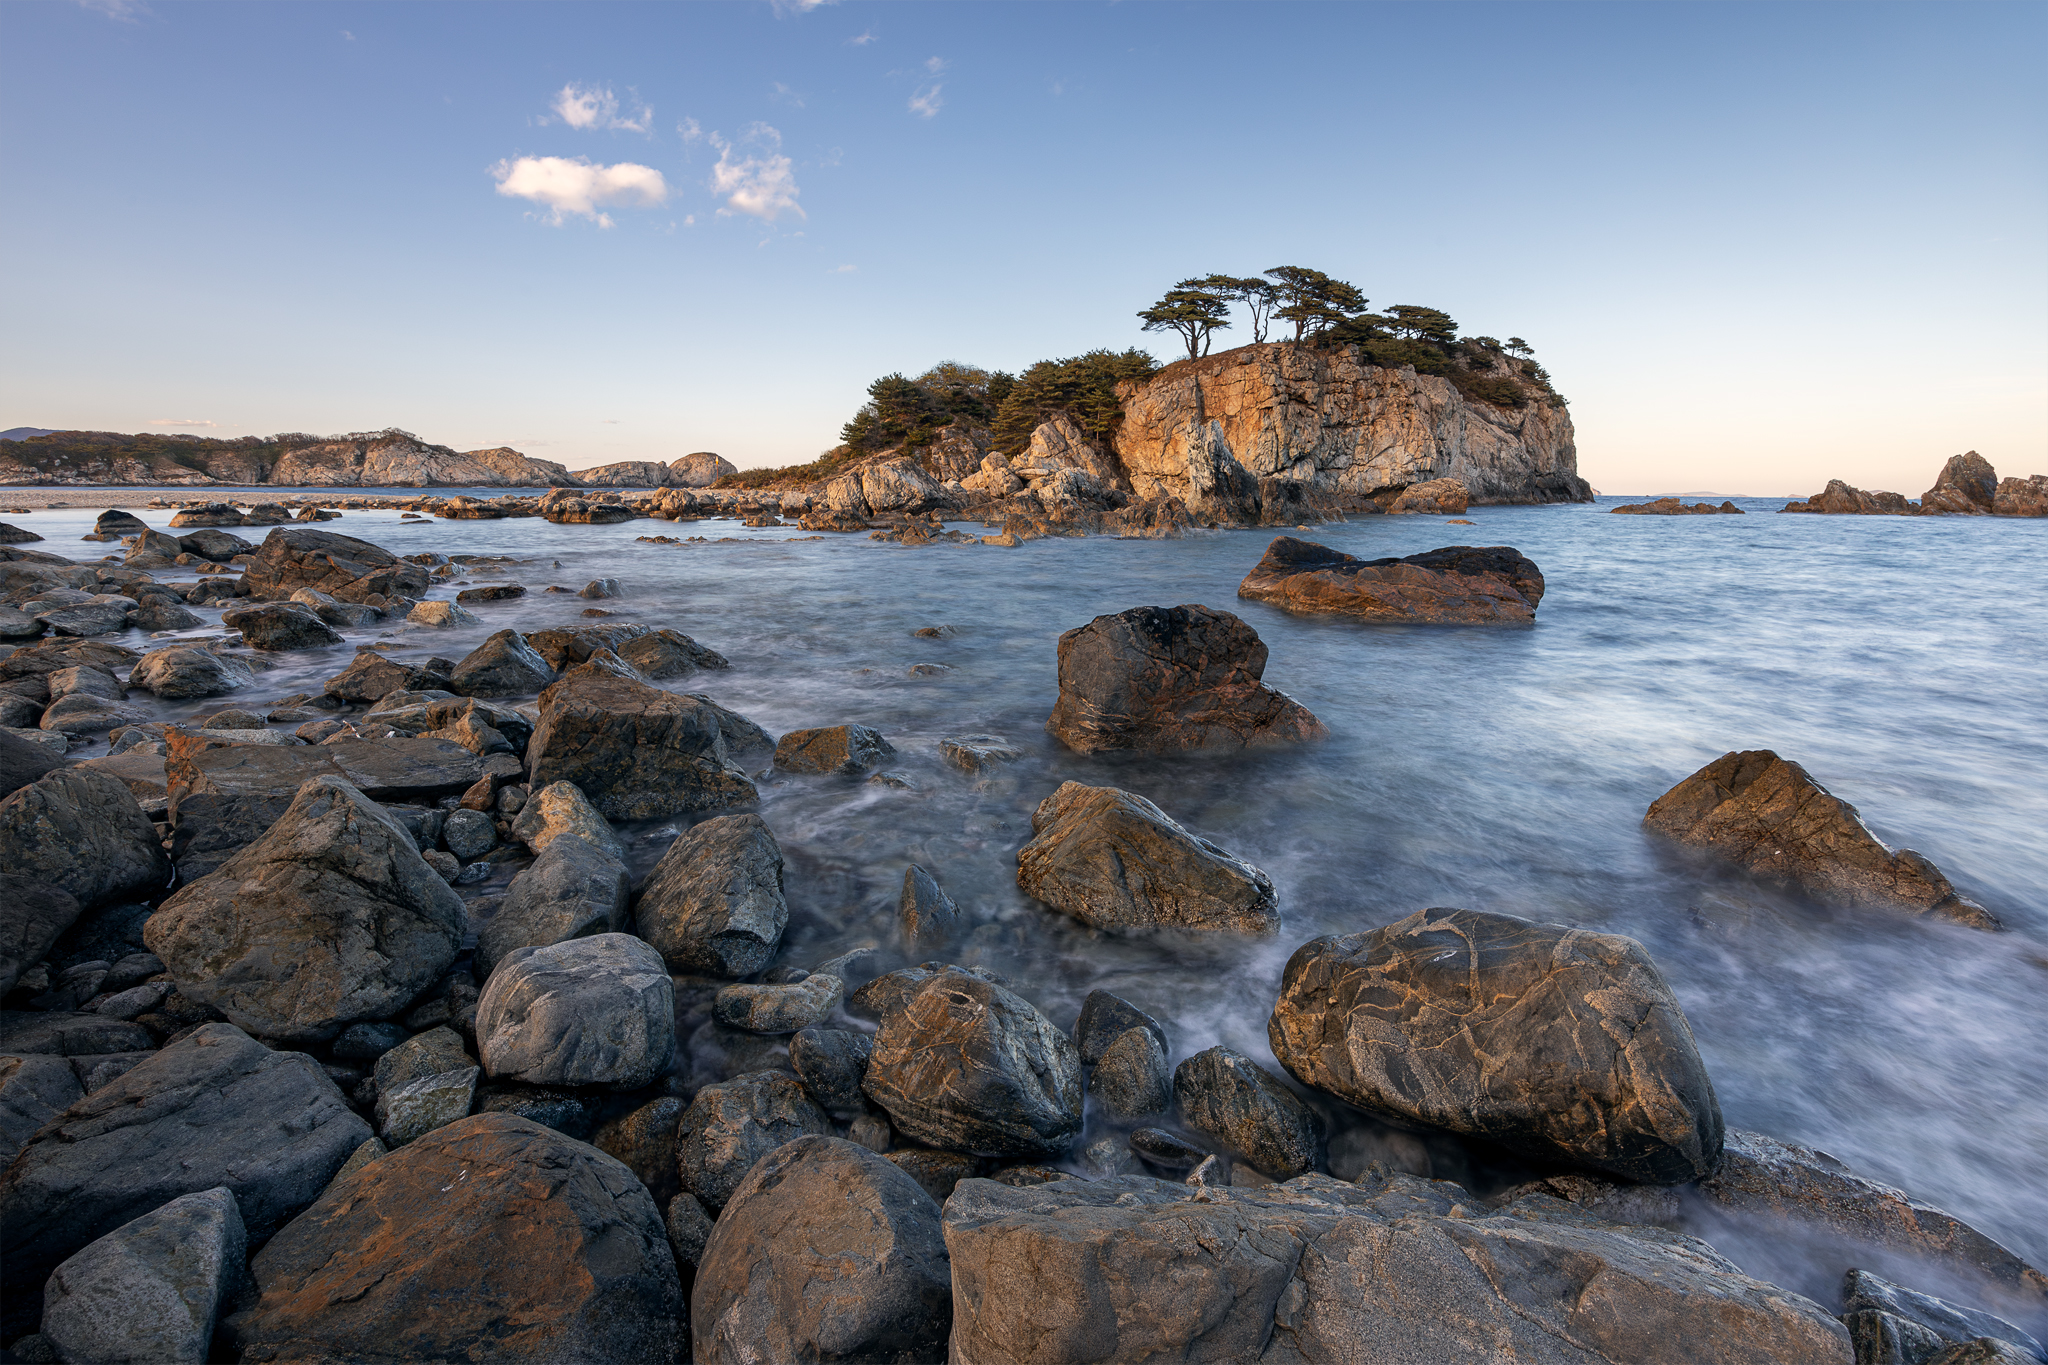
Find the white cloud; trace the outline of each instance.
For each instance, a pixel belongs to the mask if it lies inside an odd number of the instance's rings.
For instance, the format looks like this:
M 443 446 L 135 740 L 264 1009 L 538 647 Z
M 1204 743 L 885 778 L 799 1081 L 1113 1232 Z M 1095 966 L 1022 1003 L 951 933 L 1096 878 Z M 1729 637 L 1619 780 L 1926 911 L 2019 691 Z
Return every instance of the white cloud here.
M 915 92 L 908 102 L 908 107 L 911 112 L 928 119 L 934 117 L 943 106 L 942 84 L 934 83 Z
M 153 419 L 146 424 L 152 427 L 169 428 L 185 427 L 214 429 L 221 425 L 217 422 L 204 419 Z
M 863 46 L 878 40 L 877 35 L 869 30 L 845 40 L 846 45 Z
M 845 274 L 856 273 L 858 269 L 857 265 L 849 264 L 844 264 L 837 267 L 830 273 L 841 274 Z
M 140 16 L 152 13 L 142 0 L 74 0 L 81 7 L 121 22 L 136 22 Z
M 799 218 L 807 217 L 797 202 L 800 193 L 790 158 L 780 153 L 781 136 L 778 130 L 761 122 L 749 126 L 735 145 L 712 133 L 710 140 L 720 151 L 720 158 L 713 170 L 710 185 L 715 193 L 726 198 L 726 207 L 719 210 L 720 215 L 747 214 L 772 222 L 784 213 L 793 213 Z
M 637 114 L 622 115 L 620 101 L 609 87 L 584 87 L 572 82 L 563 87 L 550 106 L 556 116 L 570 127 L 579 130 L 604 129 L 645 133 L 651 126 L 653 110 L 643 102 L 639 102 Z M 637 95 L 629 88 L 629 95 L 637 101 Z
M 661 172 L 648 166 L 624 162 L 609 166 L 592 163 L 582 158 L 523 157 L 501 161 L 491 168 L 499 195 L 522 198 L 548 207 L 547 222 L 559 226 L 569 214 L 584 216 L 607 228 L 613 225 L 609 215 L 599 212 L 599 205 L 652 206 L 665 203 L 670 193 Z
M 771 99 L 777 102 L 787 104 L 798 109 L 805 108 L 805 101 L 803 97 L 782 82 L 774 82 L 771 93 Z
M 701 140 L 704 136 L 701 127 L 695 119 L 686 117 L 677 126 L 676 130 L 679 137 L 685 144 L 691 144 Z
M 779 17 L 809 13 L 825 5 L 836 3 L 836 0 L 771 0 L 772 10 Z
M 946 70 L 949 64 L 943 57 L 934 56 L 927 59 L 925 66 L 928 72 L 935 75 L 941 73 Z
M 356 41 L 355 36 L 351 31 L 345 30 L 341 30 L 341 36 L 346 40 L 352 42 Z

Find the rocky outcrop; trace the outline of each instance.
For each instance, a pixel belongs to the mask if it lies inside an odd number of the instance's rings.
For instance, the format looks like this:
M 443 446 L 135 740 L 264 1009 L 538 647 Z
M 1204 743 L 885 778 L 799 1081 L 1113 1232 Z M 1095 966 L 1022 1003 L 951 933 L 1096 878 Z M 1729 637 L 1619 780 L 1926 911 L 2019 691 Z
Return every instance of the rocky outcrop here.
M 912 459 L 902 458 L 882 461 L 830 480 L 822 489 L 822 500 L 827 510 L 846 516 L 860 518 L 887 513 L 915 514 L 950 505 L 952 501 L 944 487 Z
M 1719 1105 L 1682 1011 L 1648 954 L 1632 939 L 1469 910 L 1425 910 L 1379 930 L 1310 940 L 1290 958 L 1268 1031 L 1275 1058 L 1298 1079 L 1376 1114 L 1489 1140 L 1535 1158 L 1606 1171 L 1632 1181 L 1673 1184 L 1709 1175 L 1720 1159 L 1724 1134 Z
M 1234 615 L 1195 604 L 1171 608 L 1141 607 L 1099 617 L 1086 626 L 1065 632 L 1058 642 L 1059 696 L 1046 729 L 1068 747 L 1084 753 L 1123 749 L 1157 752 L 1196 748 L 1233 749 L 1322 738 L 1328 732 L 1312 714 L 1284 694 L 1262 684 L 1268 651 L 1253 629 Z
M 402 562 L 383 548 L 353 537 L 307 527 L 273 529 L 247 565 L 243 581 L 249 595 L 262 601 L 289 598 L 298 589 L 309 588 L 346 602 L 380 606 L 398 599 L 417 599 L 425 594 L 429 580 L 425 567 Z
M 1824 492 L 1802 502 L 1788 503 L 1781 511 L 1791 513 L 1922 515 L 1989 515 L 2019 517 L 2048 516 L 2048 474 L 2000 480 L 1991 463 L 1974 451 L 1950 457 L 1930 488 L 1916 504 L 1892 492 L 1866 492 L 1837 479 L 1829 482 Z
M 1350 348 L 1325 349 L 1264 343 L 1169 366 L 1149 380 L 1120 387 L 1125 417 L 1114 438 L 1114 454 L 1136 496 L 1174 495 L 1193 509 L 1217 500 L 1218 481 L 1284 479 L 1326 496 L 1354 501 L 1442 478 L 1457 480 L 1475 503 L 1590 502 L 1591 490 L 1577 474 L 1575 440 L 1569 413 L 1543 396 L 1514 408 L 1467 400 L 1448 379 L 1363 364 Z
M 1847 1332 L 1818 1304 L 1744 1275 L 1704 1242 L 1659 1230 L 1583 1220 L 1556 1200 L 1531 1199 L 1487 1217 L 1458 1186 L 1401 1175 L 1366 1175 L 1356 1185 L 1310 1174 L 1268 1189 L 1195 1186 L 1133 1176 L 1013 1187 L 982 1180 L 962 1182 L 944 1209 L 954 1288 L 953 1365 L 1052 1365 L 1064 1361 L 1226 1360 L 1285 1365 L 1303 1361 L 1523 1362 L 1527 1365 L 1755 1365 L 1851 1365 Z
M 1409 486 L 1394 497 L 1384 509 L 1389 514 L 1422 514 L 1457 516 L 1468 510 L 1470 503 L 1469 494 L 1464 484 L 1455 479 L 1440 478 Z
M 1147 799 L 1112 787 L 1093 787 L 1069 781 L 1039 804 L 1031 819 L 1035 837 L 1019 850 L 1017 880 L 1021 890 L 1093 928 L 1113 931 L 1158 928 L 1192 931 L 1227 931 L 1266 937 L 1278 930 L 1279 915 L 1273 883 L 1262 871 L 1187 831 Z
M 668 486 L 686 488 L 707 488 L 723 477 L 738 473 L 736 466 L 714 452 L 693 452 L 670 462 L 668 469 Z
M 1678 497 L 1666 497 L 1639 504 L 1621 505 L 1609 510 L 1615 514 L 1662 515 L 1744 514 L 1742 509 L 1725 499 L 1719 506 L 1702 502 L 1686 505 Z
M 614 487 L 659 488 L 671 486 L 671 468 L 660 461 L 642 461 L 619 462 L 586 468 L 577 472 L 579 481 L 585 487 Z
M 528 1120 L 503 1114 L 479 1114 L 446 1125 L 338 1180 L 251 1260 L 258 1301 L 232 1320 L 247 1360 L 490 1360 L 534 1363 L 628 1361 L 675 1365 L 684 1308 L 681 1286 L 659 1210 L 639 1180 L 614 1157 Z
M 1884 491 L 1868 491 L 1854 487 L 1839 479 L 1829 481 L 1824 491 L 1802 502 L 1788 503 L 1780 512 L 1795 513 L 1876 515 L 1910 515 L 1917 509 L 1902 494 Z
M 558 463 L 534 460 L 503 447 L 464 453 L 423 441 L 396 429 L 292 446 L 275 461 L 265 482 L 282 485 L 337 487 L 492 487 L 574 485 L 579 481 Z
M 1392 623 L 1516 623 L 1532 621 L 1546 587 L 1537 565 L 1510 547 L 1452 546 L 1412 556 L 1367 561 L 1294 537 L 1280 536 L 1241 583 L 1237 595 L 1305 614 L 1339 614 Z
M 607 819 L 644 819 L 751 803 L 758 793 L 741 769 L 729 758 L 720 716 L 708 703 L 603 672 L 576 671 L 549 685 L 540 695 L 540 719 L 527 753 L 534 789 L 559 781 L 573 782 Z
M 2000 923 L 1983 907 L 1959 895 L 1939 869 L 1912 849 L 1890 850 L 1870 832 L 1853 806 L 1830 793 L 1798 765 L 1768 750 L 1725 753 L 1652 802 L 1643 826 L 1685 845 L 1705 849 L 1760 876 L 1790 883 L 1823 903 L 1847 907 L 1869 906 L 1952 920 L 1978 929 L 1998 929 Z
M 2048 517 L 2048 475 L 2037 474 L 2026 478 L 2009 477 L 2001 480 L 1997 487 L 1993 508 L 1994 515 L 2010 517 Z
M 715 1224 L 701 1254 L 691 1307 L 694 1360 L 700 1365 L 750 1365 L 766 1361 L 894 1360 L 919 1361 L 942 1359 L 951 1322 L 951 1278 L 938 1207 L 913 1178 L 866 1148 L 832 1137 L 806 1135 L 767 1154 L 738 1187 Z
M 1938 475 L 1934 486 L 1921 496 L 1919 509 L 1922 514 L 1989 515 L 1993 511 L 1999 481 L 1992 465 L 1974 450 L 1950 457 Z

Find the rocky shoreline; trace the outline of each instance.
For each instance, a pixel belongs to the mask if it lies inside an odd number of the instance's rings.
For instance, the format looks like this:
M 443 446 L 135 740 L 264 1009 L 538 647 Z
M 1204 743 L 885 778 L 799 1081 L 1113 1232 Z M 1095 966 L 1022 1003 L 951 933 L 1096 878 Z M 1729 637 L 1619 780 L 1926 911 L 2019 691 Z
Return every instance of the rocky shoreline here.
M 1097 990 L 1071 1021 L 1044 1013 L 1040 988 L 958 960 L 968 922 L 942 867 L 906 866 L 895 939 L 818 961 L 789 948 L 785 880 L 799 869 L 753 804 L 767 772 L 863 794 L 890 783 L 891 738 L 831 715 L 778 736 L 685 687 L 728 660 L 682 630 L 629 621 L 494 634 L 459 660 L 364 650 L 317 689 L 255 702 L 264 660 L 337 640 L 340 627 L 464 611 L 426 593 L 483 561 L 389 552 L 313 524 L 276 525 L 255 545 L 221 525 L 127 529 L 125 562 L 86 564 L 0 546 L 0 706 L 0 1216 L 8 1351 L 21 1360 L 1009 1360 L 2016 1361 L 2042 1358 L 2048 1279 L 1983 1234 L 1814 1150 L 1728 1127 L 1682 1009 L 1637 941 L 1475 909 L 1427 908 L 1372 931 L 1300 942 L 1266 1020 L 1278 1073 L 1230 1047 L 1182 1048 L 1186 1025 Z M 1046 728 L 1071 753 L 1213 754 L 1319 743 L 1325 723 L 1266 681 L 1267 645 L 1231 612 L 1194 604 L 1106 614 L 1063 635 Z M 1016 881 L 1046 912 L 1143 945 L 1167 934 L 1286 941 L 1288 911 L 1267 874 L 1150 801 L 1092 779 L 1048 789 L 1014 855 Z M 1998 927 L 1923 857 L 1886 847 L 1798 764 L 1763 751 L 1727 754 L 1645 803 L 1644 825 L 1682 863 L 1720 864 L 1847 912 Z M 1373 562 L 1280 536 L 1240 591 L 1336 619 L 1533 628 L 1545 575 L 1512 547 L 1455 547 Z M 1727 1219 L 1811 1243 L 1843 1291 L 1827 1304 L 1748 1275 L 1713 1245 Z M 1339 1157 L 1367 1123 L 1471 1144 L 1469 1185 Z M 131 651 L 102 637 L 121 630 L 221 603 L 232 638 Z M 999 774 L 1017 755 L 996 736 L 959 734 L 942 751 L 961 783 Z M 632 877 L 613 824 L 657 818 L 679 826 L 656 866 Z M 122 713 L 129 690 L 225 703 L 180 726 Z M 463 890 L 502 869 L 516 873 L 496 911 L 480 921 Z M 929 522 L 909 512 L 875 530 L 909 541 Z M 77 762 L 65 737 L 107 738 L 109 754 Z

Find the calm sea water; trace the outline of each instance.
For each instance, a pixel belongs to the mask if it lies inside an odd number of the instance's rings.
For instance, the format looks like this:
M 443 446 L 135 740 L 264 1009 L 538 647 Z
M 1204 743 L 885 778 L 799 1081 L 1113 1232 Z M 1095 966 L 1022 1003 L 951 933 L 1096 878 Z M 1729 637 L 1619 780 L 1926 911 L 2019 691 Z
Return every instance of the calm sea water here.
M 860 942 L 888 943 L 905 865 L 925 864 L 981 925 L 947 954 L 1001 970 L 1061 1024 L 1091 988 L 1111 988 L 1169 1021 L 1176 1059 L 1219 1041 L 1269 1061 L 1264 1027 L 1285 957 L 1307 937 L 1379 926 L 1427 906 L 1468 906 L 1628 934 L 1647 944 L 1685 1007 L 1730 1123 L 1814 1145 L 1971 1221 L 2037 1263 L 2048 1262 L 2048 600 L 2048 522 L 1775 516 L 1776 501 L 1749 500 L 1745 517 L 1615 518 L 1598 507 L 1475 508 L 1466 528 L 1435 518 L 1367 518 L 1306 534 L 1368 558 L 1461 543 L 1514 545 L 1541 565 L 1549 585 L 1536 625 L 1525 628 L 1390 628 L 1294 617 L 1234 596 L 1272 531 L 1221 531 L 1174 542 L 1051 539 L 1019 547 L 902 547 L 722 522 L 558 527 L 536 520 L 402 524 L 396 513 L 352 513 L 330 526 L 394 550 L 517 555 L 522 563 L 469 581 L 519 580 L 537 595 L 478 608 L 482 627 L 441 633 L 410 626 L 360 634 L 456 659 L 492 629 L 568 624 L 588 602 L 537 592 L 612 575 L 627 584 L 623 618 L 679 628 L 731 658 L 733 669 L 682 680 L 777 732 L 858 721 L 888 736 L 916 789 L 768 773 L 759 808 L 785 849 L 792 916 L 783 962 L 802 967 Z M 1115 609 L 1185 602 L 1231 609 L 1252 623 L 1272 651 L 1266 679 L 1320 715 L 1334 736 L 1318 746 L 1244 757 L 1080 758 L 1046 737 L 1059 633 Z M 1717 754 L 1775 748 L 1858 806 L 1879 837 L 1920 850 L 2012 928 L 1999 936 L 1872 913 L 1828 912 L 1669 855 L 1638 827 L 1649 801 Z M 1095 936 L 1018 893 L 1014 858 L 1036 804 L 1065 778 L 1128 787 L 1274 877 L 1287 925 L 1270 944 L 1129 942 Z M 942 737 L 979 732 L 1007 737 L 1028 757 L 981 783 L 940 763 Z M 1457 1152 L 1362 1128 L 1351 1148 L 1459 1175 Z M 344 648 L 283 658 L 260 696 L 311 688 L 350 657 Z M 81 559 L 91 511 L 10 516 Z M 630 831 L 643 869 L 675 833 L 667 823 Z M 638 534 L 734 536 L 732 544 L 636 544 Z M 161 707 L 167 716 L 220 707 L 217 701 Z M 939 678 L 909 677 L 916 663 L 946 664 Z M 958 633 L 939 641 L 912 632 L 943 623 Z

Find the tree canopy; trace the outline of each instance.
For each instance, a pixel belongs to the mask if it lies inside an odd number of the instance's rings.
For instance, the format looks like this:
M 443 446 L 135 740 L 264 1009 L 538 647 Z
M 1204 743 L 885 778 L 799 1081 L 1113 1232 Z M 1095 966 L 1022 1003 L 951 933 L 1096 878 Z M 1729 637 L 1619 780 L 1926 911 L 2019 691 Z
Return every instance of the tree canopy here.
M 1155 304 L 1137 314 L 1144 324 L 1144 331 L 1172 331 L 1180 335 L 1192 360 L 1208 352 L 1211 332 L 1229 326 L 1229 297 L 1205 286 L 1207 281 L 1188 279 L 1180 282 Z
M 913 449 L 931 443 L 944 428 L 963 418 L 984 425 L 991 423 L 1015 382 L 1012 375 L 946 360 L 913 380 L 897 372 L 878 379 L 868 387 L 868 400 L 840 432 L 843 444 L 858 453 L 873 453 L 892 448 Z
M 1093 440 L 1106 447 L 1123 413 L 1115 391 L 1120 382 L 1146 379 L 1158 372 L 1159 364 L 1149 353 L 1133 348 L 1117 354 L 1102 348 L 1065 359 L 1041 361 L 1028 368 L 1011 389 L 993 424 L 994 447 L 1003 454 L 1015 454 L 1027 448 L 1032 431 L 1056 412 L 1063 412 Z

